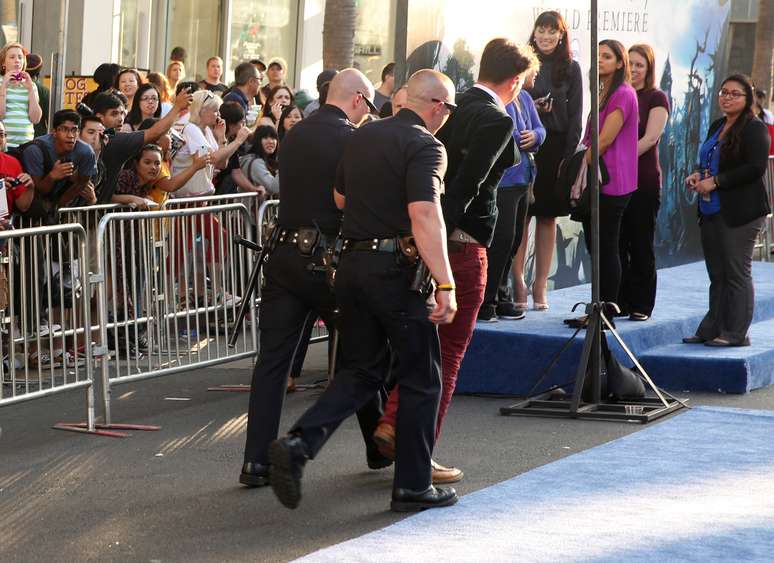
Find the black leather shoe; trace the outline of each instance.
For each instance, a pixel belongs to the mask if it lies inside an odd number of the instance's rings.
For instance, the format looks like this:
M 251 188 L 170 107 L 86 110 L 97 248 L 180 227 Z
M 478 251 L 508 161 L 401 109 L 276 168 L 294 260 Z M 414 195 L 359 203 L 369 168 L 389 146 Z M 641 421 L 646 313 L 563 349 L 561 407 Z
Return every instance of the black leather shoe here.
M 583 315 L 579 317 L 564 319 L 563 323 L 571 328 L 584 328 L 588 326 L 588 315 Z
M 477 317 L 477 322 L 489 323 L 493 323 L 497 322 L 496 306 L 488 304 L 483 304 L 480 308 Z
M 393 464 L 393 460 L 390 459 L 376 451 L 372 453 L 371 452 L 367 453 L 367 464 L 370 469 L 374 470 L 378 470 L 386 468 Z
M 682 342 L 686 344 L 702 344 L 706 342 L 706 339 L 703 338 L 695 335 L 691 336 L 682 338 Z
M 304 466 L 308 458 L 303 440 L 298 436 L 289 436 L 274 441 L 269 445 L 270 483 L 275 494 L 281 503 L 288 508 L 295 509 L 299 505 L 301 497 L 301 479 Z
M 394 489 L 392 497 L 391 510 L 397 512 L 409 512 L 420 511 L 426 509 L 450 506 L 458 502 L 458 497 L 454 488 L 447 488 L 435 487 L 431 485 L 428 489 L 421 491 L 415 491 L 408 489 Z
M 269 485 L 269 469 L 268 465 L 252 462 L 246 462 L 243 465 L 239 480 L 240 483 L 249 487 L 261 487 Z
M 497 305 L 496 309 L 497 317 L 504 320 L 519 320 L 524 319 L 526 315 L 524 310 L 518 308 L 515 303 L 509 302 L 504 302 Z

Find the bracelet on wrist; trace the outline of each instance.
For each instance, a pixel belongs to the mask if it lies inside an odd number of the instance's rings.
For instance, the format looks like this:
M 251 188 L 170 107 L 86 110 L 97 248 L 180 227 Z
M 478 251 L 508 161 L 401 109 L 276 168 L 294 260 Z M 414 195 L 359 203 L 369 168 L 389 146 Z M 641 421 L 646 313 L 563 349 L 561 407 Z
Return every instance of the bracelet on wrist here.
M 455 291 L 456 287 L 452 284 L 438 284 L 436 287 L 436 291 Z

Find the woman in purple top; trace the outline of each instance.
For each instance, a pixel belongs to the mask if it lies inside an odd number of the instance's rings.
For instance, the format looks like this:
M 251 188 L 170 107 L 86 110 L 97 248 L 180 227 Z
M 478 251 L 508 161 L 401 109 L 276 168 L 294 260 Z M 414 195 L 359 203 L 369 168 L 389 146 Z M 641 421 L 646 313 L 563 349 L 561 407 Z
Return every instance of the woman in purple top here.
M 623 45 L 616 40 L 604 40 L 599 43 L 599 58 L 598 62 L 600 83 L 599 110 L 599 151 L 609 175 L 609 182 L 600 188 L 599 214 L 600 278 L 600 297 L 603 302 L 616 302 L 621 276 L 621 266 L 619 250 L 619 239 L 622 217 L 633 192 L 637 189 L 638 102 L 636 93 L 630 84 L 629 56 Z M 587 248 L 591 249 L 590 217 L 582 220 Z M 590 147 L 590 131 L 588 126 L 583 144 Z M 586 321 L 585 316 L 567 323 L 573 326 Z M 591 163 L 591 149 L 586 154 L 587 162 Z M 611 311 L 607 309 L 606 316 L 611 319 Z
M 657 278 L 654 248 L 654 241 L 656 218 L 660 206 L 661 176 L 658 154 L 658 144 L 669 117 L 669 102 L 665 93 L 655 87 L 655 59 L 653 50 L 649 45 L 637 44 L 629 48 L 632 85 L 637 92 L 639 108 L 638 175 L 637 191 L 633 194 L 624 214 L 620 236 L 620 250 L 622 269 L 621 285 L 617 301 L 623 316 L 628 314 L 630 320 L 645 321 L 650 317 L 655 303 Z

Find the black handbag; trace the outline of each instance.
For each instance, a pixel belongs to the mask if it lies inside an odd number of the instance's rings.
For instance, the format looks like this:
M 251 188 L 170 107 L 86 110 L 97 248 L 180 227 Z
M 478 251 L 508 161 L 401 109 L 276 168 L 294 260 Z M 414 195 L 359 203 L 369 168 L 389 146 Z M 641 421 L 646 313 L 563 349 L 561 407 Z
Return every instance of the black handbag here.
M 563 160 L 560 165 L 559 174 L 557 181 L 563 192 L 567 194 L 567 199 L 569 203 L 570 217 L 573 221 L 581 222 L 589 218 L 591 214 L 590 191 L 588 188 L 582 191 L 580 199 L 575 200 L 571 198 L 571 191 L 582 165 L 586 153 L 586 149 L 580 149 L 571 156 Z M 610 180 L 608 171 L 603 159 L 599 159 L 599 183 L 600 187 L 608 184 Z M 591 184 L 591 167 L 587 171 L 587 182 Z

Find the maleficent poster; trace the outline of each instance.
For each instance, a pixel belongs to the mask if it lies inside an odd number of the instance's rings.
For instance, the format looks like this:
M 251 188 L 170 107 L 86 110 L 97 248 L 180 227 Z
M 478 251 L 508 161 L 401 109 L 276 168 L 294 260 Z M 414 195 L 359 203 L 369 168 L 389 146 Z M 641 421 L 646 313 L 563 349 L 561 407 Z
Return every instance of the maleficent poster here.
M 701 253 L 696 216 L 695 194 L 684 190 L 683 180 L 692 170 L 712 116 L 717 110 L 715 93 L 726 69 L 730 0 L 599 0 L 599 39 L 615 39 L 627 46 L 637 43 L 649 43 L 656 53 L 656 83 L 670 97 L 672 112 L 660 144 L 660 158 L 663 174 L 663 185 L 655 239 L 658 268 L 662 268 L 700 259 Z M 562 14 L 568 25 L 573 54 L 583 70 L 586 93 L 590 54 L 590 16 L 587 0 L 514 1 L 488 0 L 409 0 L 408 72 L 424 68 L 436 68 L 450 75 L 460 92 L 473 84 L 477 71 L 478 59 L 486 41 L 500 35 L 518 42 L 528 42 L 535 18 L 544 10 L 556 10 Z M 557 249 L 549 283 L 555 289 L 585 282 L 590 266 L 579 223 L 563 218 L 557 222 Z M 584 115 L 588 115 L 590 99 L 585 96 Z M 531 277 L 532 261 L 530 248 L 527 271 Z

